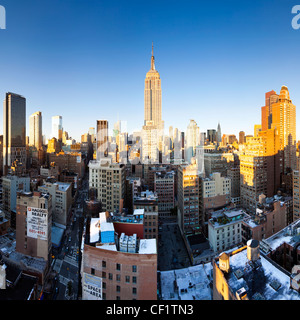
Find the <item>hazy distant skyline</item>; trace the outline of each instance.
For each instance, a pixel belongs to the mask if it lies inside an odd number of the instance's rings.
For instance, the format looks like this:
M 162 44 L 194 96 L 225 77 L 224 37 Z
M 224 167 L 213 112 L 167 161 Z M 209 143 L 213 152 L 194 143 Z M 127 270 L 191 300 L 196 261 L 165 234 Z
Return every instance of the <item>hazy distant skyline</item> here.
M 40 110 L 43 116 L 43 134 L 51 138 L 51 116 L 62 115 L 63 127 L 77 141 L 91 127 L 96 127 L 96 119 L 108 119 L 110 130 L 118 120 L 126 121 L 129 133 L 142 129 L 144 116 L 144 82 L 146 74 L 150 70 L 152 40 L 154 44 L 155 65 L 161 77 L 162 99 L 162 116 L 167 133 L 169 125 L 185 131 L 191 119 L 195 119 L 202 133 L 209 129 L 216 129 L 220 121 L 222 133 L 238 135 L 241 130 L 253 135 L 253 126 L 261 122 L 261 108 L 264 104 L 265 92 L 275 90 L 278 94 L 282 85 L 288 86 L 293 104 L 300 108 L 299 72 L 300 30 L 294 30 L 291 25 L 292 16 L 291 9 L 297 3 L 289 0 L 215 1 L 211 3 L 204 1 L 186 1 L 156 0 L 150 2 L 134 1 L 59 0 L 47 1 L 29 0 L 25 2 L 20 0 L 2 0 L 1 4 L 6 8 L 6 30 L 0 30 L 1 61 L 0 96 L 4 100 L 6 92 L 14 92 L 23 95 L 27 99 L 26 122 L 28 136 L 29 115 Z M 0 132 L 3 132 L 3 112 L 0 112 Z

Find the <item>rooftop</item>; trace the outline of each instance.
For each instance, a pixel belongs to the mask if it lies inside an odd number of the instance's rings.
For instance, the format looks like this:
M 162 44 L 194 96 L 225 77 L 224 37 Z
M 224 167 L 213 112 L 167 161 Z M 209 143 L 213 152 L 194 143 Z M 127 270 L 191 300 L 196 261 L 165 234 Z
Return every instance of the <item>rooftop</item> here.
M 228 274 L 225 274 L 226 279 L 231 291 L 234 293 L 243 287 L 246 291 L 249 300 L 300 300 L 300 294 L 296 291 L 290 288 L 290 277 L 287 272 L 283 272 L 275 263 L 268 258 L 262 255 L 254 263 L 247 258 L 247 249 L 233 251 L 229 258 L 230 264 L 230 270 Z
M 181 269 L 167 271 L 163 271 L 160 273 L 161 277 L 161 292 L 162 300 L 212 300 L 212 291 L 210 287 L 210 283 L 212 282 L 212 267 L 211 263 L 203 264 Z
M 236 208 L 232 209 L 224 209 L 216 211 L 212 213 L 212 218 L 208 221 L 215 227 L 216 227 L 229 224 L 234 223 L 237 221 L 241 221 L 247 216 L 248 216 L 244 210 Z
M 152 191 L 146 190 L 147 191 L 142 191 L 139 195 L 134 197 L 134 201 L 147 201 L 152 200 L 153 202 L 153 200 L 157 201 L 158 199 L 157 193 Z
M 99 218 L 91 218 L 90 222 L 89 235 L 89 243 L 94 244 L 97 248 L 102 249 L 108 250 L 119 251 L 118 247 L 118 243 L 115 242 L 115 236 L 116 232 L 115 231 L 113 222 L 111 222 L 111 217 L 107 213 L 103 212 L 99 214 Z M 142 239 L 137 242 L 136 252 L 140 254 L 157 254 L 156 243 L 156 239 Z M 101 239 L 107 239 L 107 242 L 103 241 L 106 243 L 101 242 Z M 117 238 L 119 239 L 120 234 Z
M 284 243 L 288 244 L 293 247 L 300 242 L 300 219 L 299 219 L 294 222 L 278 232 L 270 237 L 262 241 L 264 245 L 265 251 L 266 254 L 270 250 L 274 251 Z
M 52 179 L 52 181 L 48 179 L 47 179 L 45 184 L 42 185 L 41 188 L 46 188 L 48 187 L 47 184 L 56 185 L 59 191 L 66 191 L 70 188 L 72 184 L 71 183 L 63 182 L 59 182 L 54 180 L 56 179 Z

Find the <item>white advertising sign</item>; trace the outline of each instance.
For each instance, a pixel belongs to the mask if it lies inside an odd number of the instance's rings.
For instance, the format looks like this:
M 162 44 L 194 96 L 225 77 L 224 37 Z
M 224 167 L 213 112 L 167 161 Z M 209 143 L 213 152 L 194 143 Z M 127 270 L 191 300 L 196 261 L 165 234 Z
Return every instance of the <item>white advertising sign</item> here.
M 39 208 L 28 207 L 27 210 L 27 236 L 33 238 L 44 240 L 48 240 L 48 210 Z
M 102 278 L 97 277 L 86 273 L 84 273 L 83 276 L 83 294 L 82 299 L 85 300 L 102 300 Z

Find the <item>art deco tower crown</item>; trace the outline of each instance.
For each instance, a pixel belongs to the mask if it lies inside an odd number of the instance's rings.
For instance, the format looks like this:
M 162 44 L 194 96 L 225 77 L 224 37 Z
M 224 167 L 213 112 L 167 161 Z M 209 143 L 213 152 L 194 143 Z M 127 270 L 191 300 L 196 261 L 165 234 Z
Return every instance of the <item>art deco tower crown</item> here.
M 146 125 L 147 121 L 152 121 L 152 125 L 156 126 L 160 129 L 163 124 L 162 119 L 161 92 L 161 81 L 160 76 L 158 72 L 155 68 L 155 61 L 153 49 L 153 42 L 152 44 L 151 67 L 151 69 L 147 72 L 145 81 L 144 100 L 144 124 Z

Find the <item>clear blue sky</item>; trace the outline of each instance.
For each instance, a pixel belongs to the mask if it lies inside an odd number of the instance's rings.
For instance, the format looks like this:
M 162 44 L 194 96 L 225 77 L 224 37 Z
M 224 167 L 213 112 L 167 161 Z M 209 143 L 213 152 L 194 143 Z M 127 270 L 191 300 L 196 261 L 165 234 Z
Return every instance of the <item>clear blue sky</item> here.
M 185 131 L 190 118 L 196 120 L 202 131 L 216 127 L 220 120 L 222 133 L 237 134 L 241 129 L 252 135 L 254 123 L 260 123 L 260 109 L 264 102 L 264 93 L 273 89 L 278 93 L 282 85 L 287 85 L 294 104 L 300 109 L 300 30 L 294 30 L 291 26 L 291 8 L 300 2 L 287 0 L 248 0 L 198 1 L 154 0 L 150 1 L 112 0 L 0 0 L 0 4 L 6 7 L 7 30 L 0 30 L 0 97 L 4 98 L 5 92 L 10 91 L 24 95 L 27 99 L 27 116 L 36 111 L 42 111 L 44 133 L 50 136 L 52 115 L 62 115 L 64 129 L 77 139 L 91 127 L 95 127 L 96 119 L 109 119 L 111 129 L 117 120 L 128 120 L 128 131 L 139 130 L 143 124 L 144 112 L 144 78 L 150 67 L 151 43 L 153 39 L 157 69 L 160 73 L 162 81 L 162 109 L 166 127 L 173 126 Z M 1 111 L 0 128 L 2 133 L 3 123 Z

